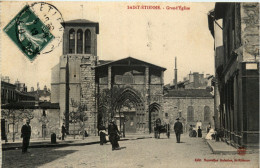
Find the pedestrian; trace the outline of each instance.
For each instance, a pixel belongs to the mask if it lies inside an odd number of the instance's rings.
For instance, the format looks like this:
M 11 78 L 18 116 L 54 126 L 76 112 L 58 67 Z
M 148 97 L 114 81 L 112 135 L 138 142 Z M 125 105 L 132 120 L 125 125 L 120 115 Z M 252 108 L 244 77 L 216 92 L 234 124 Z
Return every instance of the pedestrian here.
M 176 136 L 177 143 L 180 143 L 180 136 L 183 132 L 183 126 L 181 122 L 179 122 L 180 119 L 178 118 L 176 119 L 177 121 L 174 125 L 174 129 Z
M 198 119 L 196 125 L 196 129 L 197 131 L 200 126 L 202 129 L 202 124 L 201 119 L 199 122 Z
M 207 134 L 209 132 L 211 128 L 211 124 L 209 122 L 209 125 L 207 127 Z
M 66 131 L 65 124 L 63 122 L 62 129 L 62 139 L 63 141 L 66 133 Z
M 102 144 L 107 143 L 106 138 L 107 133 L 106 130 L 105 125 L 104 127 L 102 123 L 99 128 L 100 141 L 100 145 L 104 145 Z
M 108 127 L 108 131 L 109 139 L 112 145 L 112 150 L 117 150 L 121 149 L 119 147 L 118 141 L 120 138 L 120 133 L 114 120 L 111 120 Z
M 199 125 L 198 132 L 198 137 L 202 137 L 202 131 Z
M 189 131 L 189 137 L 192 137 L 193 128 L 191 124 L 190 126 Z
M 27 149 L 28 149 L 30 140 L 31 132 L 30 120 L 28 118 L 23 126 L 22 125 L 21 132 L 21 138 L 23 138 L 22 151 L 23 154 L 28 152 Z

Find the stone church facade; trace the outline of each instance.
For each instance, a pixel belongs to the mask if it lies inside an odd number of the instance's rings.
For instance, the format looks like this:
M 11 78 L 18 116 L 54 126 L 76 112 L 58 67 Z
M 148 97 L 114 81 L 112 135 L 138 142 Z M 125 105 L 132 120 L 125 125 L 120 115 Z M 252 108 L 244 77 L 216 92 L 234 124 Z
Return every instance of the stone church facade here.
M 63 53 L 58 64 L 52 68 L 51 99 L 51 103 L 59 103 L 60 107 L 60 126 L 64 121 L 68 129 L 70 126 L 69 112 L 74 111 L 73 102 L 77 102 L 87 106 L 86 113 L 87 119 L 85 122 L 85 128 L 89 134 L 95 134 L 97 130 L 99 113 L 100 113 L 97 106 L 98 102 L 97 97 L 103 90 L 115 87 L 121 88 L 121 93 L 116 103 L 127 120 L 125 122 L 125 128 L 126 132 L 151 132 L 153 128 L 153 120 L 158 117 L 163 117 L 163 89 L 164 81 L 163 77 L 165 68 L 155 65 L 130 57 L 114 61 L 109 61 L 99 60 L 97 54 L 97 36 L 99 33 L 99 24 L 86 20 L 71 20 L 63 23 L 64 28 Z M 121 107 L 126 101 L 132 107 Z M 118 116 L 117 110 L 113 116 Z M 71 134 L 72 129 L 69 129 Z

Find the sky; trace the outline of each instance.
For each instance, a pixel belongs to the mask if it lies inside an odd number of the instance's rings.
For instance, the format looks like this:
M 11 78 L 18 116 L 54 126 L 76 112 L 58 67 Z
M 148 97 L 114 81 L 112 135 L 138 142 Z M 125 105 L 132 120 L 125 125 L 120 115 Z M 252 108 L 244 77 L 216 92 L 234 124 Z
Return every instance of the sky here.
M 214 3 L 192 3 L 186 2 L 184 3 L 172 2 L 78 2 L 48 2 L 55 6 L 60 12 L 65 21 L 76 19 L 87 19 L 95 22 L 99 22 L 99 32 L 97 42 L 98 56 L 100 60 L 115 60 L 125 58 L 129 56 L 163 67 L 167 69 L 164 74 L 164 84 L 172 82 L 174 75 L 174 63 L 175 57 L 177 57 L 178 81 L 180 81 L 191 72 L 197 72 L 207 74 L 214 74 L 214 41 L 208 29 L 207 13 L 214 8 Z M 28 88 L 37 86 L 37 82 L 39 82 L 41 90 L 45 84 L 50 89 L 51 81 L 51 68 L 59 63 L 59 57 L 62 56 L 62 45 L 56 48 L 51 53 L 38 55 L 35 60 L 30 61 L 18 48 L 2 30 L 17 14 L 26 4 L 30 4 L 33 2 L 1 2 L 1 44 L 0 48 L 1 68 L 1 75 L 10 77 L 12 84 L 18 79 L 21 82 L 26 84 Z M 139 6 L 160 6 L 161 10 L 135 9 L 128 9 L 128 6 Z M 176 7 L 178 6 L 189 8 L 191 10 L 167 10 L 168 7 Z M 8 15 L 3 15 L 3 13 L 8 13 Z

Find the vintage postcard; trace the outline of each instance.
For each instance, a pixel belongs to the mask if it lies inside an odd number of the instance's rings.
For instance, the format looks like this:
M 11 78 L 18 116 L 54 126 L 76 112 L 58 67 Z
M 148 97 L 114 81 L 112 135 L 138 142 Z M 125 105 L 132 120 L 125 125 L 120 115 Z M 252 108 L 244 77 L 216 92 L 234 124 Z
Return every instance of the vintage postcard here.
M 61 1 L 1 1 L 0 23 L 1 97 L 1 162 L 3 168 L 18 167 L 85 167 L 108 168 L 112 167 L 123 168 L 164 168 L 179 167 L 183 168 L 204 167 L 243 167 L 254 168 L 259 167 L 259 2 L 143 2 Z

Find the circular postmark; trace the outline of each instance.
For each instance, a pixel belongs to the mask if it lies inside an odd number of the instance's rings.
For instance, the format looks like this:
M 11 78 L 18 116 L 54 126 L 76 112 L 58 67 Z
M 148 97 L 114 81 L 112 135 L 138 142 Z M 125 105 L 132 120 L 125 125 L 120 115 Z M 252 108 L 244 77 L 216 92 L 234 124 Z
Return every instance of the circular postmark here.
M 54 35 L 55 39 L 51 41 L 51 42 L 44 50 L 43 55 L 52 51 L 56 48 L 62 43 L 64 28 L 61 23 L 65 22 L 64 21 L 61 13 L 54 5 L 44 2 L 36 2 L 32 4 L 31 3 L 30 7 L 32 10 L 47 27 L 52 34 Z
M 56 7 L 48 3 L 42 2 L 37 2 L 30 5 L 26 5 L 18 14 L 16 18 L 16 37 L 20 47 L 24 53 L 28 56 L 31 61 L 43 50 L 42 54 L 49 53 L 59 46 L 62 42 L 62 38 L 64 29 L 62 25 L 63 19 L 61 14 Z

